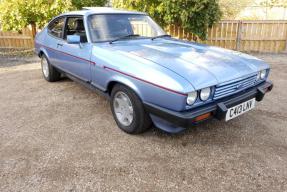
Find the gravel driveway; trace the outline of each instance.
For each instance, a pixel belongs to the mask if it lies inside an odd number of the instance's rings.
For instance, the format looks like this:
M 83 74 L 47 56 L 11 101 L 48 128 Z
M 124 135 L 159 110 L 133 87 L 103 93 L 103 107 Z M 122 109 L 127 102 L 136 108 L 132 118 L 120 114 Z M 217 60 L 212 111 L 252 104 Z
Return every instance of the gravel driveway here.
M 0 58 L 0 191 L 48 191 L 164 191 L 261 191 L 287 191 L 287 63 L 287 55 L 257 55 L 271 64 L 273 69 L 271 79 L 276 84 L 272 93 L 267 95 L 263 103 L 259 103 L 256 109 L 228 123 L 213 120 L 176 135 L 167 134 L 155 128 L 142 135 L 135 136 L 127 135 L 118 129 L 111 114 L 108 103 L 105 99 L 93 92 L 69 80 L 65 80 L 55 83 L 48 83 L 42 77 L 39 64 L 37 59 L 16 59 L 16 63 L 6 58 Z M 19 65 L 22 61 L 27 64 Z

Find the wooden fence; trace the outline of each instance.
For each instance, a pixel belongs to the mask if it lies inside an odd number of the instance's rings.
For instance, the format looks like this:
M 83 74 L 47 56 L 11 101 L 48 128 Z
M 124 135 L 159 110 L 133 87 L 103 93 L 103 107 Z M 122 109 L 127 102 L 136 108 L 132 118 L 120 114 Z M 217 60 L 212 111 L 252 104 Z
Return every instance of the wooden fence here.
M 9 48 L 26 49 L 30 49 L 34 47 L 33 39 L 31 29 L 27 28 L 24 29 L 20 32 L 22 33 L 14 32 L 6 32 L 0 31 L 0 48 Z
M 206 41 L 202 41 L 198 40 L 198 42 L 230 49 L 246 52 L 267 52 L 274 53 L 285 52 L 287 48 L 286 46 L 287 40 L 287 20 L 265 21 L 248 21 L 224 20 L 219 23 L 208 30 L 208 38 Z M 177 27 L 171 26 L 168 31 L 172 36 L 182 39 L 186 39 L 191 41 L 197 38 L 193 34 L 187 33 L 183 30 Z
M 237 50 L 245 52 L 270 52 L 275 53 L 282 52 L 287 50 L 287 20 L 275 21 L 246 21 L 224 20 L 219 23 L 208 30 L 208 38 L 206 41 L 202 41 L 198 40 L 198 42 L 204 43 L 229 49 Z M 33 48 L 33 40 L 31 30 L 28 28 L 23 30 L 21 34 L 14 32 L 0 32 L 0 48 Z M 193 40 L 197 38 L 193 34 L 187 33 L 183 30 L 177 27 L 172 26 L 168 28 L 168 33 L 175 37 L 183 39 Z

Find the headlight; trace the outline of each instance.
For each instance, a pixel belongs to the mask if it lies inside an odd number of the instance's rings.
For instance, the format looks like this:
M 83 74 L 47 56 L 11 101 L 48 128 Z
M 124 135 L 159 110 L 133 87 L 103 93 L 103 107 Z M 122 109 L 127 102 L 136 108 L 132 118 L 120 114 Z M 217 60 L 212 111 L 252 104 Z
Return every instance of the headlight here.
M 261 74 L 261 70 L 260 72 L 258 72 L 256 79 L 256 81 L 259 81 L 261 77 L 260 78 Z
M 200 99 L 203 101 L 205 101 L 209 99 L 211 94 L 211 89 L 209 88 L 205 88 L 201 90 L 200 93 Z
M 195 100 L 196 102 L 197 96 L 197 91 L 195 91 L 190 93 L 189 92 L 187 100 L 187 104 L 190 105 L 194 104 Z
M 260 79 L 265 79 L 267 75 L 267 70 L 264 70 L 260 72 Z

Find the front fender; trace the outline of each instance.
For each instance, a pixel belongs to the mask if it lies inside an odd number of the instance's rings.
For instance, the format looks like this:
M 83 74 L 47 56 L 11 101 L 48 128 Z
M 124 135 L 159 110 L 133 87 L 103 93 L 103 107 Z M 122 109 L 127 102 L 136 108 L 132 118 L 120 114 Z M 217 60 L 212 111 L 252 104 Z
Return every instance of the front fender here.
M 131 54 L 124 54 L 120 51 L 116 51 L 109 49 L 115 45 L 105 44 L 97 44 L 93 49 L 91 59 L 96 64 L 92 67 L 93 79 L 93 83 L 98 87 L 106 91 L 109 87 L 110 83 L 117 82 L 125 85 L 132 89 L 140 98 L 144 102 L 152 104 L 177 111 L 182 111 L 186 109 L 186 101 L 187 93 L 194 90 L 193 86 L 184 78 L 170 70 L 153 62 Z
M 187 95 L 178 92 L 174 92 L 171 90 L 167 90 L 166 88 L 157 86 L 157 85 L 144 80 L 123 74 L 110 70 L 106 68 L 109 77 L 106 83 L 107 87 L 106 89 L 108 89 L 109 84 L 113 83 L 115 82 L 120 83 L 128 87 L 134 91 L 139 97 L 142 101 L 144 103 L 149 103 L 169 109 L 177 111 L 181 111 L 185 110 L 186 104 L 186 99 Z
M 116 75 L 113 76 L 108 79 L 108 80 L 106 89 L 108 89 L 109 86 L 110 88 L 110 84 L 117 83 L 119 83 L 124 85 L 128 87 L 134 91 L 141 99 L 143 99 L 143 95 L 141 91 L 135 83 L 136 82 L 134 82 L 130 79 L 126 78 L 122 76 Z M 107 91 L 109 90 L 107 90 L 105 90 Z

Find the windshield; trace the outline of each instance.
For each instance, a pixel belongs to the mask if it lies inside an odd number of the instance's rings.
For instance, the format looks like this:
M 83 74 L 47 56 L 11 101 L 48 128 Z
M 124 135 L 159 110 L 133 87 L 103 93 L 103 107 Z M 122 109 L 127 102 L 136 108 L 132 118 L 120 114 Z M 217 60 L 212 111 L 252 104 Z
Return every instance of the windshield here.
M 106 15 L 94 15 L 90 16 L 88 21 L 89 23 L 89 28 L 92 42 L 111 41 L 123 37 L 128 36 L 131 38 L 151 38 L 162 35 L 166 34 L 150 17 L 146 15 L 126 14 L 108 14 Z

